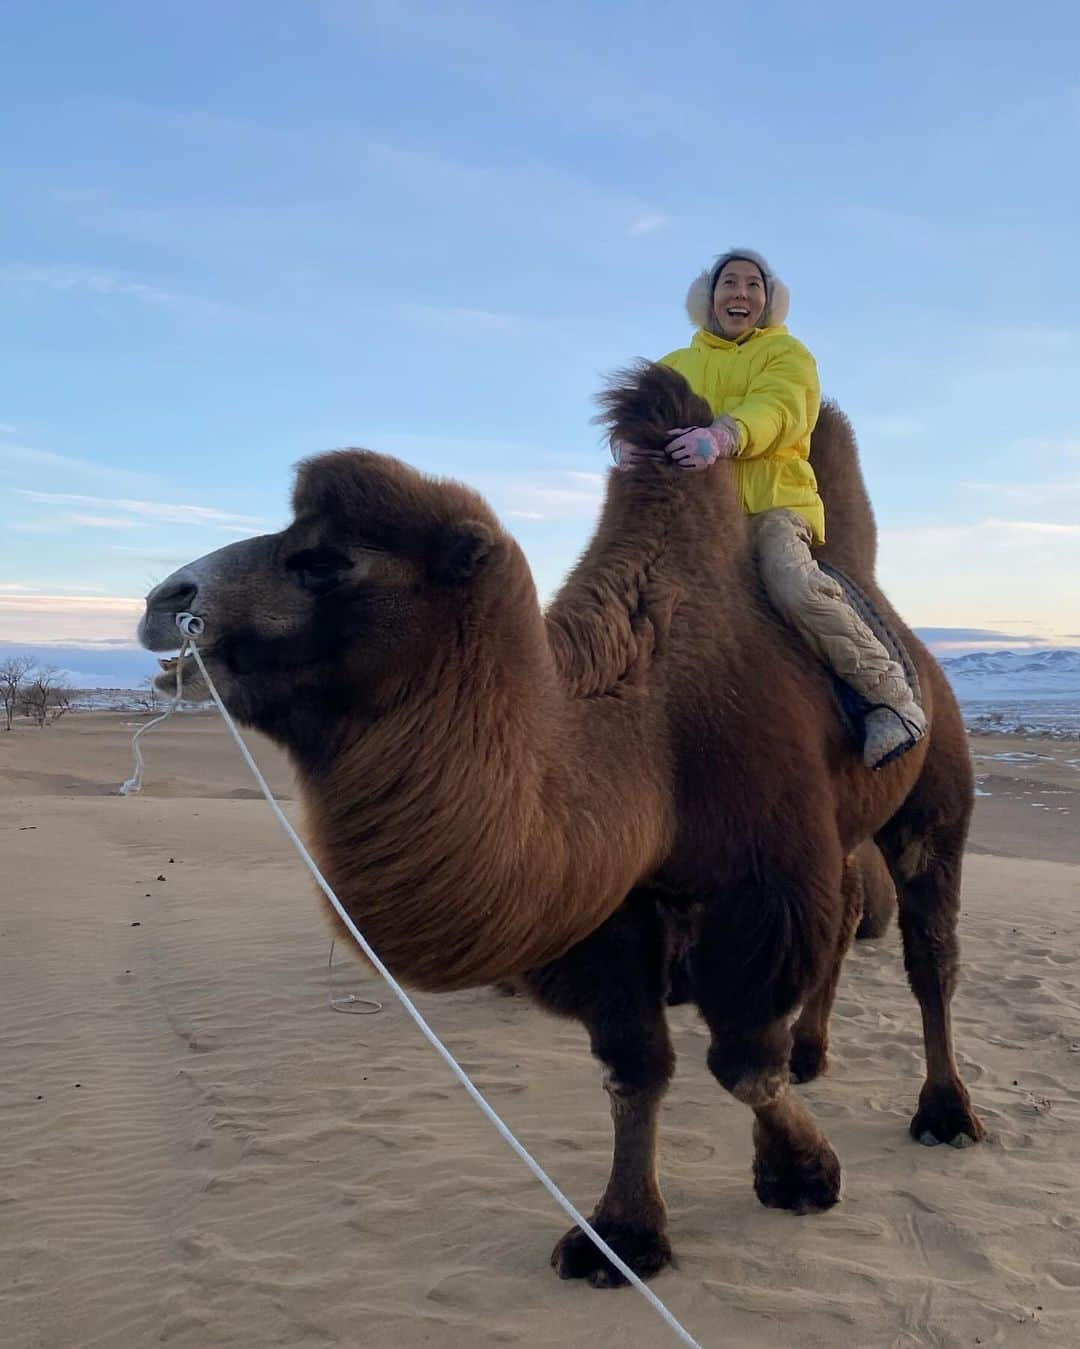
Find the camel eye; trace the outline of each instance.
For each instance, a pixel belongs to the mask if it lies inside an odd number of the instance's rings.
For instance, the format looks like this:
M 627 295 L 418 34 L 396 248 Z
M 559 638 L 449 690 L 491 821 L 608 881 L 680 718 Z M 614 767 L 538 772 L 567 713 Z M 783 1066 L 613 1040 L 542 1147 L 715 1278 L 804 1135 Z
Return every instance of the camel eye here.
M 352 566 L 350 559 L 332 548 L 317 547 L 297 552 L 285 561 L 286 570 L 292 573 L 304 589 L 316 594 L 325 593 L 338 585 Z

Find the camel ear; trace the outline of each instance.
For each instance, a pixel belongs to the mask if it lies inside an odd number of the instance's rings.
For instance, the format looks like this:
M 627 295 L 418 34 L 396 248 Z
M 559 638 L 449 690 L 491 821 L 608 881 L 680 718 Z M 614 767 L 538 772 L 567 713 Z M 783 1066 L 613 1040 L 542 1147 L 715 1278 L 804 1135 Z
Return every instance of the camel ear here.
M 445 528 L 432 551 L 429 566 L 432 579 L 440 583 L 451 585 L 461 584 L 473 578 L 483 565 L 492 550 L 495 541 L 492 530 L 482 522 L 466 521 Z

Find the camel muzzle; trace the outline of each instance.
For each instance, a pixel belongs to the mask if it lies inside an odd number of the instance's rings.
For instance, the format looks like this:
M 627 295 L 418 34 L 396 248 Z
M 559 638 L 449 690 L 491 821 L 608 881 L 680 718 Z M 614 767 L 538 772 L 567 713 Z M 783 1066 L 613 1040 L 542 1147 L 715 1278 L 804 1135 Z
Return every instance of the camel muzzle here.
M 151 591 L 146 598 L 146 609 L 138 627 L 138 639 L 143 646 L 152 651 L 173 651 L 181 645 L 183 637 L 177 625 L 177 616 L 182 613 L 198 614 L 199 585 L 185 567 L 175 573 Z
M 261 536 L 226 546 L 181 567 L 148 593 L 145 603 L 147 607 L 138 627 L 138 639 L 143 646 L 154 652 L 175 651 L 181 646 L 183 635 L 177 625 L 177 617 L 186 613 L 203 621 L 202 639 L 207 644 L 214 642 L 215 612 L 228 592 L 250 579 L 254 571 L 269 562 L 271 536 Z

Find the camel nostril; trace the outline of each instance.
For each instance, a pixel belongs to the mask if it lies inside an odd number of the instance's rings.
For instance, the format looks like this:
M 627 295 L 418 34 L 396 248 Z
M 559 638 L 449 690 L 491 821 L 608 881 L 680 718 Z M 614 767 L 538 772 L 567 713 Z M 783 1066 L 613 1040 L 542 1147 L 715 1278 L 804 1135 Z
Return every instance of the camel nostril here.
M 172 610 L 177 613 L 190 609 L 198 593 L 198 586 L 188 580 L 178 579 L 173 582 L 165 582 L 148 596 L 148 608 Z

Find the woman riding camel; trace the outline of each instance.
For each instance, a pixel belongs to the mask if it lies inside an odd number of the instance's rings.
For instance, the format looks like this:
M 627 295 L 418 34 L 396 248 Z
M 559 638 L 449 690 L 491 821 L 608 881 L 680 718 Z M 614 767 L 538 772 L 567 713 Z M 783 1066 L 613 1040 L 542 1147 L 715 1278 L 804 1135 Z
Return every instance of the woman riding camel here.
M 787 332 L 788 292 L 759 253 L 749 249 L 732 249 L 695 280 L 687 295 L 687 312 L 698 329 L 690 345 L 663 356 L 661 363 L 677 371 L 711 407 L 715 418 L 709 426 L 671 428 L 666 453 L 672 462 L 687 471 L 706 470 L 719 459 L 733 460 L 734 479 L 744 510 L 753 518 L 755 556 L 771 600 L 825 664 L 858 694 L 865 704 L 863 759 L 869 768 L 880 768 L 909 749 L 922 737 L 927 723 L 901 668 L 849 604 L 838 582 L 819 568 L 810 549 L 825 539 L 824 507 L 809 459 L 810 436 L 819 414 L 820 392 L 816 363 L 809 350 Z M 611 449 L 618 468 L 629 469 L 642 454 L 636 447 L 615 442 Z

